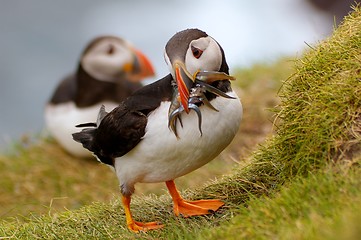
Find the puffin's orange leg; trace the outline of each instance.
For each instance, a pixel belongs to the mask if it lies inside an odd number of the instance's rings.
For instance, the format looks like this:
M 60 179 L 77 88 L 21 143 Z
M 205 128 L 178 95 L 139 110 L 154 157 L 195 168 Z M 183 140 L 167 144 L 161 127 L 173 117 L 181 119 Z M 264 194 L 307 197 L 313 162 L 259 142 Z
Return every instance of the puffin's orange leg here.
M 151 222 L 145 223 L 134 221 L 132 216 L 131 214 L 130 205 L 131 197 L 129 196 L 122 196 L 122 200 L 125 212 L 126 217 L 126 221 L 128 229 L 134 232 L 144 231 L 158 229 L 163 228 L 161 227 L 165 226 L 157 222 Z
M 221 201 L 216 199 L 214 200 L 206 200 L 188 201 L 184 200 L 180 195 L 177 189 L 173 180 L 171 180 L 166 182 L 166 185 L 172 197 L 174 205 L 173 208 L 175 215 L 178 216 L 181 214 L 182 216 L 187 217 L 193 216 L 204 215 L 212 213 L 216 211 L 222 206 L 225 204 Z

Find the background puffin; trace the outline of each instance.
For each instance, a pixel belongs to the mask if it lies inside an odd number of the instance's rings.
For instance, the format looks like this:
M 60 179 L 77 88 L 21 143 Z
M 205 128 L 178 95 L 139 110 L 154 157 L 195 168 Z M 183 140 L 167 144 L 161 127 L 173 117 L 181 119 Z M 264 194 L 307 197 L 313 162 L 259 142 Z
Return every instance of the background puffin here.
M 125 211 L 128 229 L 136 232 L 160 228 L 164 226 L 156 222 L 143 223 L 133 220 L 130 208 L 130 203 L 135 183 L 140 182 L 147 183 L 164 181 L 172 197 L 174 205 L 173 210 L 176 215 L 191 216 L 208 214 L 219 209 L 224 203 L 219 200 L 209 200 L 187 201 L 181 197 L 175 186 L 174 179 L 184 175 L 204 165 L 216 157 L 232 141 L 238 130 L 242 116 L 242 105 L 236 94 L 232 90 L 230 80 L 234 78 L 228 75 L 229 70 L 222 47 L 211 37 L 201 30 L 195 29 L 188 29 L 177 33 L 166 44 L 164 56 L 170 70 L 170 74 L 159 80 L 136 91 L 116 108 L 109 113 L 105 112 L 104 107 L 101 108 L 96 123 L 85 123 L 77 126 L 85 128 L 80 132 L 73 134 L 74 140 L 82 143 L 84 147 L 93 152 L 100 161 L 113 167 L 120 183 L 123 203 Z M 204 94 L 197 95 L 198 89 Z
M 93 121 L 96 117 L 100 107 L 103 103 L 110 110 L 116 107 L 122 101 L 137 89 L 142 86 L 140 81 L 147 77 L 153 76 L 154 72 L 153 68 L 149 60 L 141 52 L 137 50 L 129 43 L 123 39 L 113 36 L 102 36 L 92 40 L 84 50 L 81 56 L 77 71 L 60 82 L 45 108 L 44 114 L 46 127 L 50 133 L 65 150 L 71 154 L 80 157 L 90 157 L 91 153 L 85 149 L 80 144 L 73 141 L 71 136 L 76 130 L 75 125 L 84 121 Z

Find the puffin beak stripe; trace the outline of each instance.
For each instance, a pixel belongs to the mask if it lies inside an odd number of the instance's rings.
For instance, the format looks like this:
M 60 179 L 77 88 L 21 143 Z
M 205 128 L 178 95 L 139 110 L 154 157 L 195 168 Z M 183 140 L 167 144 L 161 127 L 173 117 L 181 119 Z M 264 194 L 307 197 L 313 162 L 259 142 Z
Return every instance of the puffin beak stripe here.
M 125 70 L 129 72 L 132 72 L 129 77 L 131 78 L 129 79 L 135 82 L 141 81 L 143 78 L 150 77 L 155 75 L 155 72 L 153 66 L 150 61 L 142 52 L 134 48 L 132 49 L 135 55 L 135 59 L 134 63 L 128 64 L 131 66 L 127 66 Z
M 189 95 L 189 91 L 180 71 L 181 71 L 181 67 L 177 64 L 175 64 L 175 69 L 176 81 L 178 88 L 179 93 L 180 101 L 186 113 L 189 113 L 188 103 Z

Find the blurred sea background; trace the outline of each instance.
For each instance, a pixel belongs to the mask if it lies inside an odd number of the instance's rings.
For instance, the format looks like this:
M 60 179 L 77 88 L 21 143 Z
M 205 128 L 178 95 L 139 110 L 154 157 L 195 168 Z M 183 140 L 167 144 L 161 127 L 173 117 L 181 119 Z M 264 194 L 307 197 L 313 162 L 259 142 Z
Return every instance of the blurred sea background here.
M 223 47 L 231 71 L 237 68 L 245 68 L 253 64 L 271 62 L 283 56 L 300 56 L 304 50 L 315 44 L 328 36 L 346 13 L 350 10 L 350 5 L 355 1 L 341 0 L 268 0 L 239 1 L 235 0 L 209 1 L 175 0 L 171 1 L 155 0 L 151 1 L 141 0 L 127 0 L 123 1 L 107 0 L 48 1 L 44 0 L 1 0 L 0 6 L 0 151 L 23 136 L 38 134 L 44 129 L 43 112 L 44 106 L 58 83 L 65 75 L 76 70 L 80 54 L 90 40 L 101 35 L 116 35 L 127 39 L 148 56 L 153 63 L 157 74 L 156 78 L 146 80 L 149 83 L 168 74 L 166 65 L 163 58 L 164 47 L 169 38 L 178 31 L 188 28 L 200 28 L 216 39 Z M 238 79 L 238 81 L 247 81 L 247 79 Z

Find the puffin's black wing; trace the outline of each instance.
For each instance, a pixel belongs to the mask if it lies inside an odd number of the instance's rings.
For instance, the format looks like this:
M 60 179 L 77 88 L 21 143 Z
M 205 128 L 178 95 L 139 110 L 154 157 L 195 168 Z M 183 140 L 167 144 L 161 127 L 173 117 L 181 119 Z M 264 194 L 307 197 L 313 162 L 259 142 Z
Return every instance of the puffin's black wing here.
M 74 100 L 76 91 L 76 82 L 75 75 L 73 74 L 69 74 L 65 79 L 61 81 L 55 90 L 49 102 L 49 103 L 56 104 L 72 101 Z
M 170 101 L 172 94 L 172 88 L 171 81 L 173 80 L 171 74 L 161 79 L 138 90 L 125 100 L 116 108 L 104 117 L 97 125 L 97 127 L 84 129 L 80 132 L 73 134 L 74 140 L 82 143 L 84 148 L 86 148 L 95 154 L 99 160 L 106 164 L 113 165 L 114 161 L 114 158 L 119 157 L 124 155 L 134 148 L 141 140 L 145 133 L 147 122 L 147 116 L 160 105 L 161 101 Z

